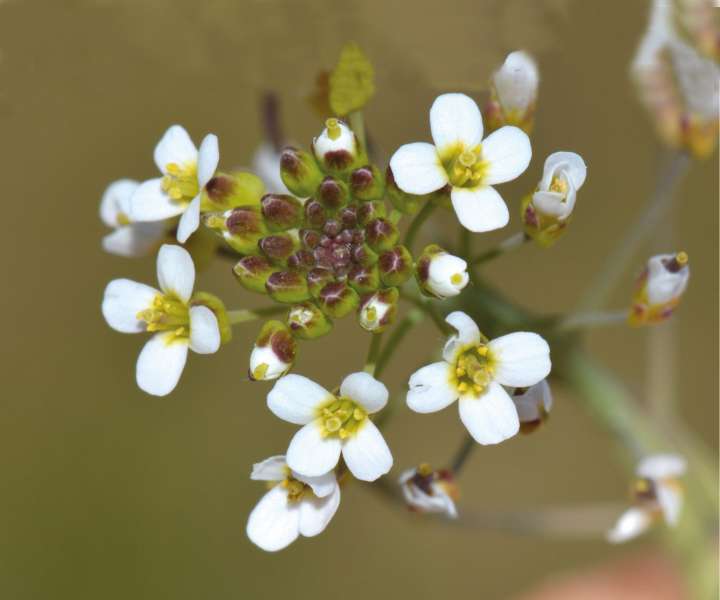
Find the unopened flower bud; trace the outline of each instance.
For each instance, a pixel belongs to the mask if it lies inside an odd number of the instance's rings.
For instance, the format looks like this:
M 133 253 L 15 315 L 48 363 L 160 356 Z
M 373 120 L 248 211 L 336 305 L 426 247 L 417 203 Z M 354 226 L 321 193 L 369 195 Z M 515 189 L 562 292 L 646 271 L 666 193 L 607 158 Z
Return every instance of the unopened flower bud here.
M 247 290 L 258 293 L 267 293 L 266 282 L 275 269 L 271 263 L 264 257 L 255 255 L 251 255 L 243 258 L 234 266 L 233 271 L 241 285 Z
M 286 264 L 288 259 L 299 247 L 299 242 L 296 235 L 294 235 L 290 232 L 286 232 L 264 237 L 258 241 L 258 246 L 262 253 L 271 261 L 277 264 Z
M 267 194 L 261 198 L 261 211 L 266 224 L 271 231 L 284 231 L 290 229 L 299 227 L 303 220 L 303 205 L 297 198 L 288 195 L 274 194 Z
M 365 226 L 373 220 L 379 218 L 385 218 L 387 214 L 385 204 L 380 201 L 369 201 L 359 205 L 357 212 L 357 218 L 358 222 L 361 226 Z
M 492 83 L 491 99 L 486 107 L 485 118 L 490 130 L 494 130 L 506 125 L 513 125 L 521 128 L 527 133 L 531 132 L 533 125 L 536 100 L 539 81 L 539 75 L 536 63 L 530 55 L 522 51 L 515 51 L 508 55 L 500 69 L 493 74 Z
M 646 267 L 638 280 L 635 294 L 633 298 L 633 305 L 628 318 L 629 324 L 636 326 L 661 322 L 669 317 L 678 305 L 687 286 L 690 272 L 688 255 L 684 252 L 673 254 L 656 255 L 649 259 Z
M 318 296 L 318 304 L 322 311 L 327 315 L 334 318 L 341 318 L 356 309 L 359 304 L 359 297 L 357 293 L 344 282 L 332 282 L 323 287 Z
M 319 296 L 322 289 L 328 284 L 335 280 L 333 272 L 328 269 L 318 267 L 309 271 L 306 278 L 309 291 L 312 297 L 317 299 Z
M 354 197 L 355 198 L 362 201 L 369 201 L 382 199 L 384 193 L 385 183 L 382 174 L 375 165 L 367 165 L 353 171 L 350 176 L 350 187 Z
M 434 471 L 428 464 L 422 464 L 418 467 L 404 471 L 398 481 L 401 487 L 404 498 L 410 510 L 414 512 L 443 514 L 450 518 L 457 518 L 458 514 L 455 503 L 459 496 L 459 491 L 452 474 L 449 470 Z
M 206 226 L 222 236 L 225 241 L 236 251 L 243 254 L 249 254 L 257 251 L 257 243 L 268 232 L 258 208 L 244 206 L 235 208 L 224 213 L 211 213 L 204 215 L 203 221 Z
M 271 274 L 267 281 L 265 286 L 268 294 L 275 300 L 282 303 L 288 303 L 292 304 L 302 302 L 310 298 L 305 275 L 298 271 L 279 271 Z
M 382 218 L 378 218 L 369 222 L 365 227 L 365 234 L 368 245 L 374 250 L 378 252 L 382 252 L 390 249 L 396 244 L 399 234 L 396 226 L 392 224 L 389 220 Z
M 362 244 L 355 247 L 353 251 L 353 260 L 358 264 L 366 267 L 374 265 L 378 262 L 378 255 L 366 244 Z
M 358 157 L 358 147 L 355 135 L 351 129 L 341 120 L 334 118 L 329 118 L 325 124 L 325 128 L 320 135 L 313 140 L 313 150 L 319 163 L 329 173 L 341 173 L 351 168 L 355 163 Z
M 570 152 L 555 152 L 546 158 L 542 178 L 533 194 L 524 199 L 522 205 L 522 217 L 526 234 L 543 247 L 549 247 L 562 235 L 570 221 L 575 205 L 577 192 L 582 186 L 586 178 L 587 169 L 583 160 L 578 154 Z
M 204 306 L 210 309 L 216 317 L 222 344 L 228 343 L 232 338 L 232 328 L 229 321 L 224 303 L 215 295 L 205 292 L 196 292 L 192 297 L 189 303 L 190 307 L 197 306 Z
M 519 416 L 521 433 L 527 434 L 531 433 L 537 429 L 549 418 L 549 414 L 552 407 L 553 400 L 551 391 L 546 379 L 528 388 L 515 388 L 512 398 Z
M 203 204 L 207 205 L 207 211 L 228 209 L 240 206 L 257 206 L 264 192 L 264 185 L 261 179 L 252 173 L 239 171 L 230 174 L 218 173 L 208 181 L 203 191 Z
M 305 151 L 290 147 L 283 149 L 280 160 L 281 172 L 281 177 L 285 185 L 293 195 L 303 198 L 313 196 L 317 188 L 324 176 L 312 155 Z
M 362 328 L 373 333 L 379 333 L 385 330 L 394 321 L 397 311 L 397 306 L 399 299 L 399 291 L 395 288 L 388 288 L 367 296 L 361 303 L 358 313 L 358 321 Z
M 347 204 L 349 200 L 349 193 L 347 185 L 343 182 L 328 175 L 320 184 L 317 191 L 317 198 L 322 204 L 326 208 L 331 211 L 335 211 L 341 208 Z
M 272 380 L 284 375 L 291 367 L 295 359 L 297 343 L 293 337 L 289 328 L 283 322 L 272 320 L 264 324 L 257 339 L 250 357 L 249 377 L 253 380 Z
M 412 256 L 406 247 L 399 245 L 379 255 L 378 264 L 382 283 L 388 287 L 399 286 L 405 282 L 413 273 L 413 261 Z
M 445 251 L 437 245 L 430 245 L 425 248 L 416 264 L 416 277 L 421 290 L 427 294 L 442 299 L 456 296 L 465 288 L 469 281 L 466 261 Z
M 357 265 L 348 272 L 347 280 L 350 286 L 360 294 L 363 294 L 377 290 L 380 284 L 380 277 L 377 265 L 367 266 Z
M 332 324 L 318 307 L 310 302 L 292 306 L 288 315 L 287 323 L 294 336 L 304 340 L 316 339 L 328 333 L 332 329 Z
M 325 209 L 319 201 L 311 199 L 306 202 L 304 209 L 305 215 L 305 223 L 308 227 L 317 229 L 322 228 L 327 218 Z

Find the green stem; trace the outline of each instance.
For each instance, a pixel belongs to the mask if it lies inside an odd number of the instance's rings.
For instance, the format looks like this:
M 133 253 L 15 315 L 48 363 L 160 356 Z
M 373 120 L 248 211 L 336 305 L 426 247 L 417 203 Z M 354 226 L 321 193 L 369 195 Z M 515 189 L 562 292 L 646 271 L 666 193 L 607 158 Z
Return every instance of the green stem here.
M 350 127 L 356 135 L 359 143 L 364 153 L 367 154 L 366 136 L 363 112 L 359 110 L 349 114 L 348 118 Z
M 371 334 L 371 340 L 368 351 L 367 357 L 365 362 L 364 371 L 372 375 L 375 374 L 381 347 L 382 333 L 377 334 Z
M 423 319 L 423 312 L 416 308 L 409 312 L 405 318 L 397 325 L 383 347 L 375 367 L 375 377 L 379 379 L 382 373 L 392 357 L 397 347 L 409 331 Z
M 628 309 L 623 309 L 614 311 L 599 311 L 570 314 L 559 321 L 556 326 L 556 332 L 566 332 L 576 330 L 593 328 L 626 323 L 628 315 Z
M 509 237 L 496 246 L 478 255 L 471 260 L 471 265 L 478 265 L 493 259 L 506 253 L 511 250 L 519 247 L 531 239 L 523 232 L 519 232 Z
M 466 435 L 461 444 L 457 450 L 451 463 L 451 469 L 454 474 L 459 474 L 473 450 L 478 445 L 471 435 L 467 434 Z
M 407 231 L 403 244 L 405 246 L 412 252 L 412 246 L 424 222 L 429 218 L 436 207 L 436 204 L 430 200 L 428 200 L 414 218 Z
M 230 310 L 226 313 L 230 324 L 233 325 L 245 323 L 261 319 L 268 316 L 273 316 L 281 313 L 287 311 L 287 307 L 283 306 L 270 306 L 252 310 L 246 309 Z

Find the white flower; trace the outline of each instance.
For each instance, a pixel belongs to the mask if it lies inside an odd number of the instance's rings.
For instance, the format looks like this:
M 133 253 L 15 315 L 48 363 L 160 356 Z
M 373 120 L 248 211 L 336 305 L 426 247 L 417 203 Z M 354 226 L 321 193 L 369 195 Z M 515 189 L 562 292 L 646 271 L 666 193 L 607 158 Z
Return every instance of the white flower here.
M 424 288 L 435 296 L 442 299 L 452 297 L 458 295 L 467 285 L 469 281 L 469 276 L 467 272 L 467 262 L 461 258 L 445 252 L 441 252 L 431 257 L 428 268 L 428 274 L 427 281 L 423 282 Z
M 528 111 L 532 109 L 536 100 L 539 81 L 539 73 L 534 59 L 527 53 L 523 51 L 515 51 L 509 53 L 500 69 L 494 73 L 492 81 L 497 98 L 507 120 L 520 121 Z
M 198 151 L 184 128 L 178 125 L 172 125 L 166 132 L 156 147 L 154 153 L 154 160 L 163 177 L 152 179 L 142 183 L 132 196 L 130 217 L 133 221 L 144 222 L 158 221 L 181 215 L 177 232 L 177 240 L 183 244 L 199 226 L 201 205 L 201 191 L 214 175 L 219 162 L 218 138 L 212 134 L 205 136 Z
M 352 130 L 343 122 L 338 119 L 333 118 L 326 120 L 326 126 L 318 137 L 315 137 L 313 141 L 313 150 L 318 161 L 322 164 L 332 167 L 343 168 L 354 159 L 358 151 L 356 137 Z
M 286 421 L 303 426 L 292 438 L 287 453 L 287 462 L 292 470 L 307 476 L 319 476 L 333 469 L 337 464 L 341 454 L 350 472 L 358 479 L 372 482 L 389 471 L 393 462 L 391 453 L 381 433 L 367 416 L 382 409 L 387 402 L 388 392 L 386 387 L 367 373 L 359 372 L 347 376 L 342 383 L 337 397 L 307 378 L 292 374 L 283 377 L 277 381 L 267 398 L 268 407 L 277 416 Z
M 259 146 L 252 159 L 252 169 L 254 173 L 258 175 L 263 182 L 268 193 L 279 194 L 291 194 L 281 178 L 280 170 L 281 172 L 280 164 L 281 154 L 275 150 L 271 143 L 265 142 Z
M 509 221 L 508 207 L 492 185 L 513 180 L 525 171 L 532 157 L 529 137 L 519 128 L 511 126 L 502 127 L 483 140 L 483 125 L 481 113 L 474 101 L 466 95 L 454 93 L 438 96 L 430 111 L 430 124 L 434 143 L 412 143 L 401 146 L 390 159 L 390 166 L 397 186 L 404 192 L 414 194 L 427 194 L 451 185 L 451 201 L 460 223 L 472 232 L 484 232 L 504 227 Z
M 160 396 L 168 395 L 176 386 L 186 363 L 188 347 L 197 353 L 207 354 L 216 352 L 220 345 L 220 332 L 216 315 L 206 306 L 189 304 L 194 285 L 195 269 L 189 253 L 179 246 L 163 245 L 158 253 L 157 264 L 157 275 L 161 291 L 149 286 L 126 279 L 118 279 L 110 282 L 105 290 L 102 306 L 103 316 L 112 328 L 123 333 L 154 332 L 153 337 L 146 343 L 139 356 L 136 367 L 136 379 L 139 387 L 149 394 Z
M 670 454 L 657 454 L 646 457 L 639 462 L 636 471 L 637 478 L 633 490 L 633 506 L 622 514 L 615 525 L 607 534 L 608 541 L 612 543 L 621 543 L 638 536 L 648 529 L 651 524 L 662 519 L 669 525 L 673 526 L 677 524 L 682 507 L 683 493 L 681 485 L 677 479 L 686 472 L 686 462 L 681 456 Z
M 543 423 L 548 418 L 553 402 L 552 393 L 546 379 L 544 379 L 536 384 L 526 388 L 517 388 L 513 391 L 512 398 L 519 416 L 521 431 L 524 433 L 530 433 Z
M 450 471 L 434 471 L 428 464 L 422 464 L 416 469 L 409 469 L 403 472 L 399 479 L 399 483 L 405 500 L 412 510 L 422 512 L 443 514 L 451 518 L 457 518 L 458 515 L 454 500 L 457 496 L 457 490 Z
M 481 444 L 496 444 L 515 435 L 519 429 L 519 417 L 515 405 L 503 386 L 526 387 L 536 384 L 547 376 L 551 369 L 548 345 L 541 336 L 528 332 L 516 332 L 488 341 L 480 332 L 473 320 L 465 313 L 457 311 L 447 315 L 446 321 L 459 332 L 449 339 L 443 351 L 443 360 L 424 367 L 410 377 L 407 404 L 412 410 L 422 413 L 434 412 L 442 409 L 459 399 L 459 411 L 461 420 L 474 439 Z
M 582 186 L 586 178 L 587 169 L 583 160 L 578 154 L 571 152 L 555 152 L 546 159 L 544 166 L 543 176 L 532 198 L 532 203 L 537 212 L 544 216 L 548 216 L 560 220 L 566 220 L 573 211 L 576 199 L 576 193 Z
M 292 361 L 284 361 L 274 350 L 272 345 L 262 346 L 255 345 L 251 353 L 250 360 L 249 371 L 253 380 L 273 380 L 285 374 L 292 367 Z
M 130 199 L 140 183 L 129 179 L 121 179 L 110 184 L 103 194 L 100 205 L 100 217 L 104 224 L 115 230 L 103 238 L 102 243 L 103 249 L 112 254 L 129 257 L 138 257 L 148 253 L 159 244 L 165 234 L 165 226 L 164 222 L 148 223 L 133 223 L 130 219 Z
M 633 300 L 633 304 L 628 321 L 634 325 L 638 325 L 661 322 L 669 317 L 678 305 L 687 287 L 690 273 L 688 255 L 684 252 L 679 252 L 675 254 L 663 254 L 654 256 L 649 259 L 645 269 L 639 278 Z
M 293 471 L 287 466 L 284 456 L 274 456 L 254 465 L 250 479 L 269 482 L 273 486 L 256 505 L 249 517 L 246 532 L 250 540 L 262 549 L 269 552 L 281 550 L 296 540 L 298 536 L 313 537 L 324 531 L 337 510 L 340 500 L 340 489 L 333 470 L 318 477 L 307 477 Z

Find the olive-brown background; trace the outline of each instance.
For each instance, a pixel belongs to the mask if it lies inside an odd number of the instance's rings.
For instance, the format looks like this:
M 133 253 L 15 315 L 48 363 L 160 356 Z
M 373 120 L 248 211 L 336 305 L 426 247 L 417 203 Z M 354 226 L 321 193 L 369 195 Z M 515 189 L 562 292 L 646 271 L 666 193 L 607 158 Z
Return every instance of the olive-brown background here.
M 3 185 L 2 411 L 0 417 L 0 595 L 12 599 L 241 598 L 363 598 L 375 596 L 509 598 L 551 575 L 636 552 L 638 548 L 611 548 L 599 540 L 555 541 L 438 525 L 385 504 L 364 485 L 346 487 L 338 515 L 323 535 L 275 555 L 262 554 L 245 539 L 245 519 L 263 488 L 247 479 L 252 462 L 283 451 L 293 428 L 270 415 L 263 400 L 269 386 L 245 381 L 248 351 L 258 325 L 246 325 L 216 357 L 192 357 L 178 390 L 167 398 L 147 397 L 135 387 L 133 370 L 141 336 L 122 336 L 104 325 L 99 308 L 103 287 L 115 276 L 154 282 L 154 259 L 130 261 L 101 253 L 97 204 L 106 184 L 117 177 L 153 177 L 152 148 L 168 124 L 183 123 L 197 141 L 209 130 L 220 135 L 222 166 L 246 165 L 262 136 L 256 115 L 258 93 L 267 88 L 279 92 L 289 136 L 306 143 L 321 125 L 303 101 L 317 69 L 332 65 L 344 40 L 357 40 L 377 65 L 378 92 L 366 115 L 371 131 L 387 153 L 403 142 L 428 138 L 427 110 L 436 93 L 461 89 L 482 99 L 489 74 L 509 50 L 524 47 L 537 55 L 543 75 L 532 165 L 520 180 L 501 189 L 514 206 L 511 226 L 503 232 L 475 236 L 476 249 L 487 247 L 518 228 L 517 197 L 537 182 L 545 155 L 559 149 L 581 152 L 590 168 L 571 229 L 561 242 L 549 252 L 527 247 L 488 266 L 487 275 L 512 297 L 546 311 L 570 308 L 650 193 L 660 150 L 628 81 L 628 65 L 646 21 L 645 1 L 491 0 L 454 2 L 157 0 L 0 0 L 0 169 Z M 627 484 L 608 437 L 589 420 L 570 393 L 558 388 L 552 424 L 535 435 L 476 451 L 464 476 L 461 507 L 486 510 L 625 499 Z M 717 447 L 717 170 L 715 158 L 693 165 L 678 194 L 673 227 L 677 242 L 691 255 L 693 279 L 676 321 L 680 411 L 709 444 Z M 414 415 L 401 406 L 387 432 L 398 469 L 425 460 L 442 465 L 464 432 L 453 408 L 435 415 Z M 330 386 L 361 365 L 367 338 L 348 320 L 321 342 L 305 345 L 297 370 Z M 646 332 L 617 328 L 593 333 L 588 343 L 642 398 Z M 440 340 L 429 325 L 416 333 L 388 372 L 386 382 L 395 393 Z M 198 285 L 221 295 L 232 309 L 258 302 L 238 288 L 224 262 L 201 274 Z M 611 306 L 624 303 L 644 251 L 626 274 Z

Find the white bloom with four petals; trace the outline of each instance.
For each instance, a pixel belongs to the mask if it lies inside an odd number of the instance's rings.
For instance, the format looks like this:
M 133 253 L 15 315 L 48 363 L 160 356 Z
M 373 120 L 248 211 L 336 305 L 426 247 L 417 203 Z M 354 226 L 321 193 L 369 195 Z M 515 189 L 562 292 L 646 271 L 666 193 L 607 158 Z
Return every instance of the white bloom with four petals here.
M 286 375 L 277 381 L 267 398 L 268 406 L 275 415 L 288 422 L 303 426 L 293 437 L 287 450 L 287 462 L 292 470 L 305 476 L 319 476 L 335 468 L 342 454 L 345 463 L 355 478 L 366 481 L 373 481 L 390 471 L 393 463 L 392 455 L 381 433 L 369 418 L 370 414 L 376 413 L 386 405 L 389 393 L 386 386 L 365 372 L 357 372 L 347 376 L 342 383 L 337 397 L 308 378 L 294 374 Z
M 184 243 L 199 226 L 201 206 L 201 193 L 206 184 L 212 179 L 219 163 L 219 150 L 217 137 L 213 134 L 208 134 L 197 149 L 186 130 L 181 125 L 173 125 L 166 132 L 154 150 L 154 161 L 164 176 L 146 181 L 140 185 L 133 195 L 131 201 L 131 217 L 133 221 L 144 222 L 151 222 L 163 220 L 181 215 L 177 231 L 177 241 Z
M 318 535 L 325 529 L 336 512 L 340 502 L 340 489 L 333 471 L 314 477 L 308 477 L 291 470 L 287 465 L 284 456 L 274 456 L 254 465 L 250 479 L 268 482 L 272 487 L 257 504 L 249 516 L 246 532 L 250 540 L 265 551 L 272 552 L 285 548 L 300 536 L 311 537 Z
M 459 400 L 460 419 L 474 439 L 481 444 L 496 444 L 515 435 L 519 429 L 518 411 L 511 397 L 503 387 L 529 387 L 544 379 L 552 369 L 548 345 L 541 336 L 530 332 L 515 332 L 489 341 L 483 337 L 474 321 L 465 313 L 457 311 L 447 315 L 446 321 L 458 331 L 445 344 L 442 361 L 423 367 L 410 377 L 407 405 L 416 412 L 428 413 L 440 410 Z
M 220 346 L 221 337 L 217 318 L 211 309 L 203 305 L 190 306 L 195 276 L 195 268 L 189 253 L 179 246 L 162 245 L 157 258 L 157 273 L 160 290 L 144 284 L 125 279 L 112 280 L 106 287 L 102 304 L 102 312 L 108 324 L 117 331 L 127 333 L 154 332 L 153 336 L 144 346 L 138 358 L 136 369 L 136 378 L 138 386 L 147 393 L 159 396 L 167 395 L 176 387 L 185 365 L 189 348 L 200 354 L 216 353 Z
M 509 221 L 508 207 L 493 185 L 513 180 L 525 171 L 531 159 L 531 148 L 528 136 L 519 128 L 512 126 L 502 127 L 484 139 L 482 115 L 476 103 L 465 94 L 452 93 L 438 96 L 430 110 L 430 125 L 434 144 L 420 142 L 402 145 L 391 158 L 390 165 L 397 186 L 404 192 L 419 195 L 434 192 L 451 185 L 450 199 L 459 221 L 467 229 L 474 232 L 486 232 L 504 227 Z

